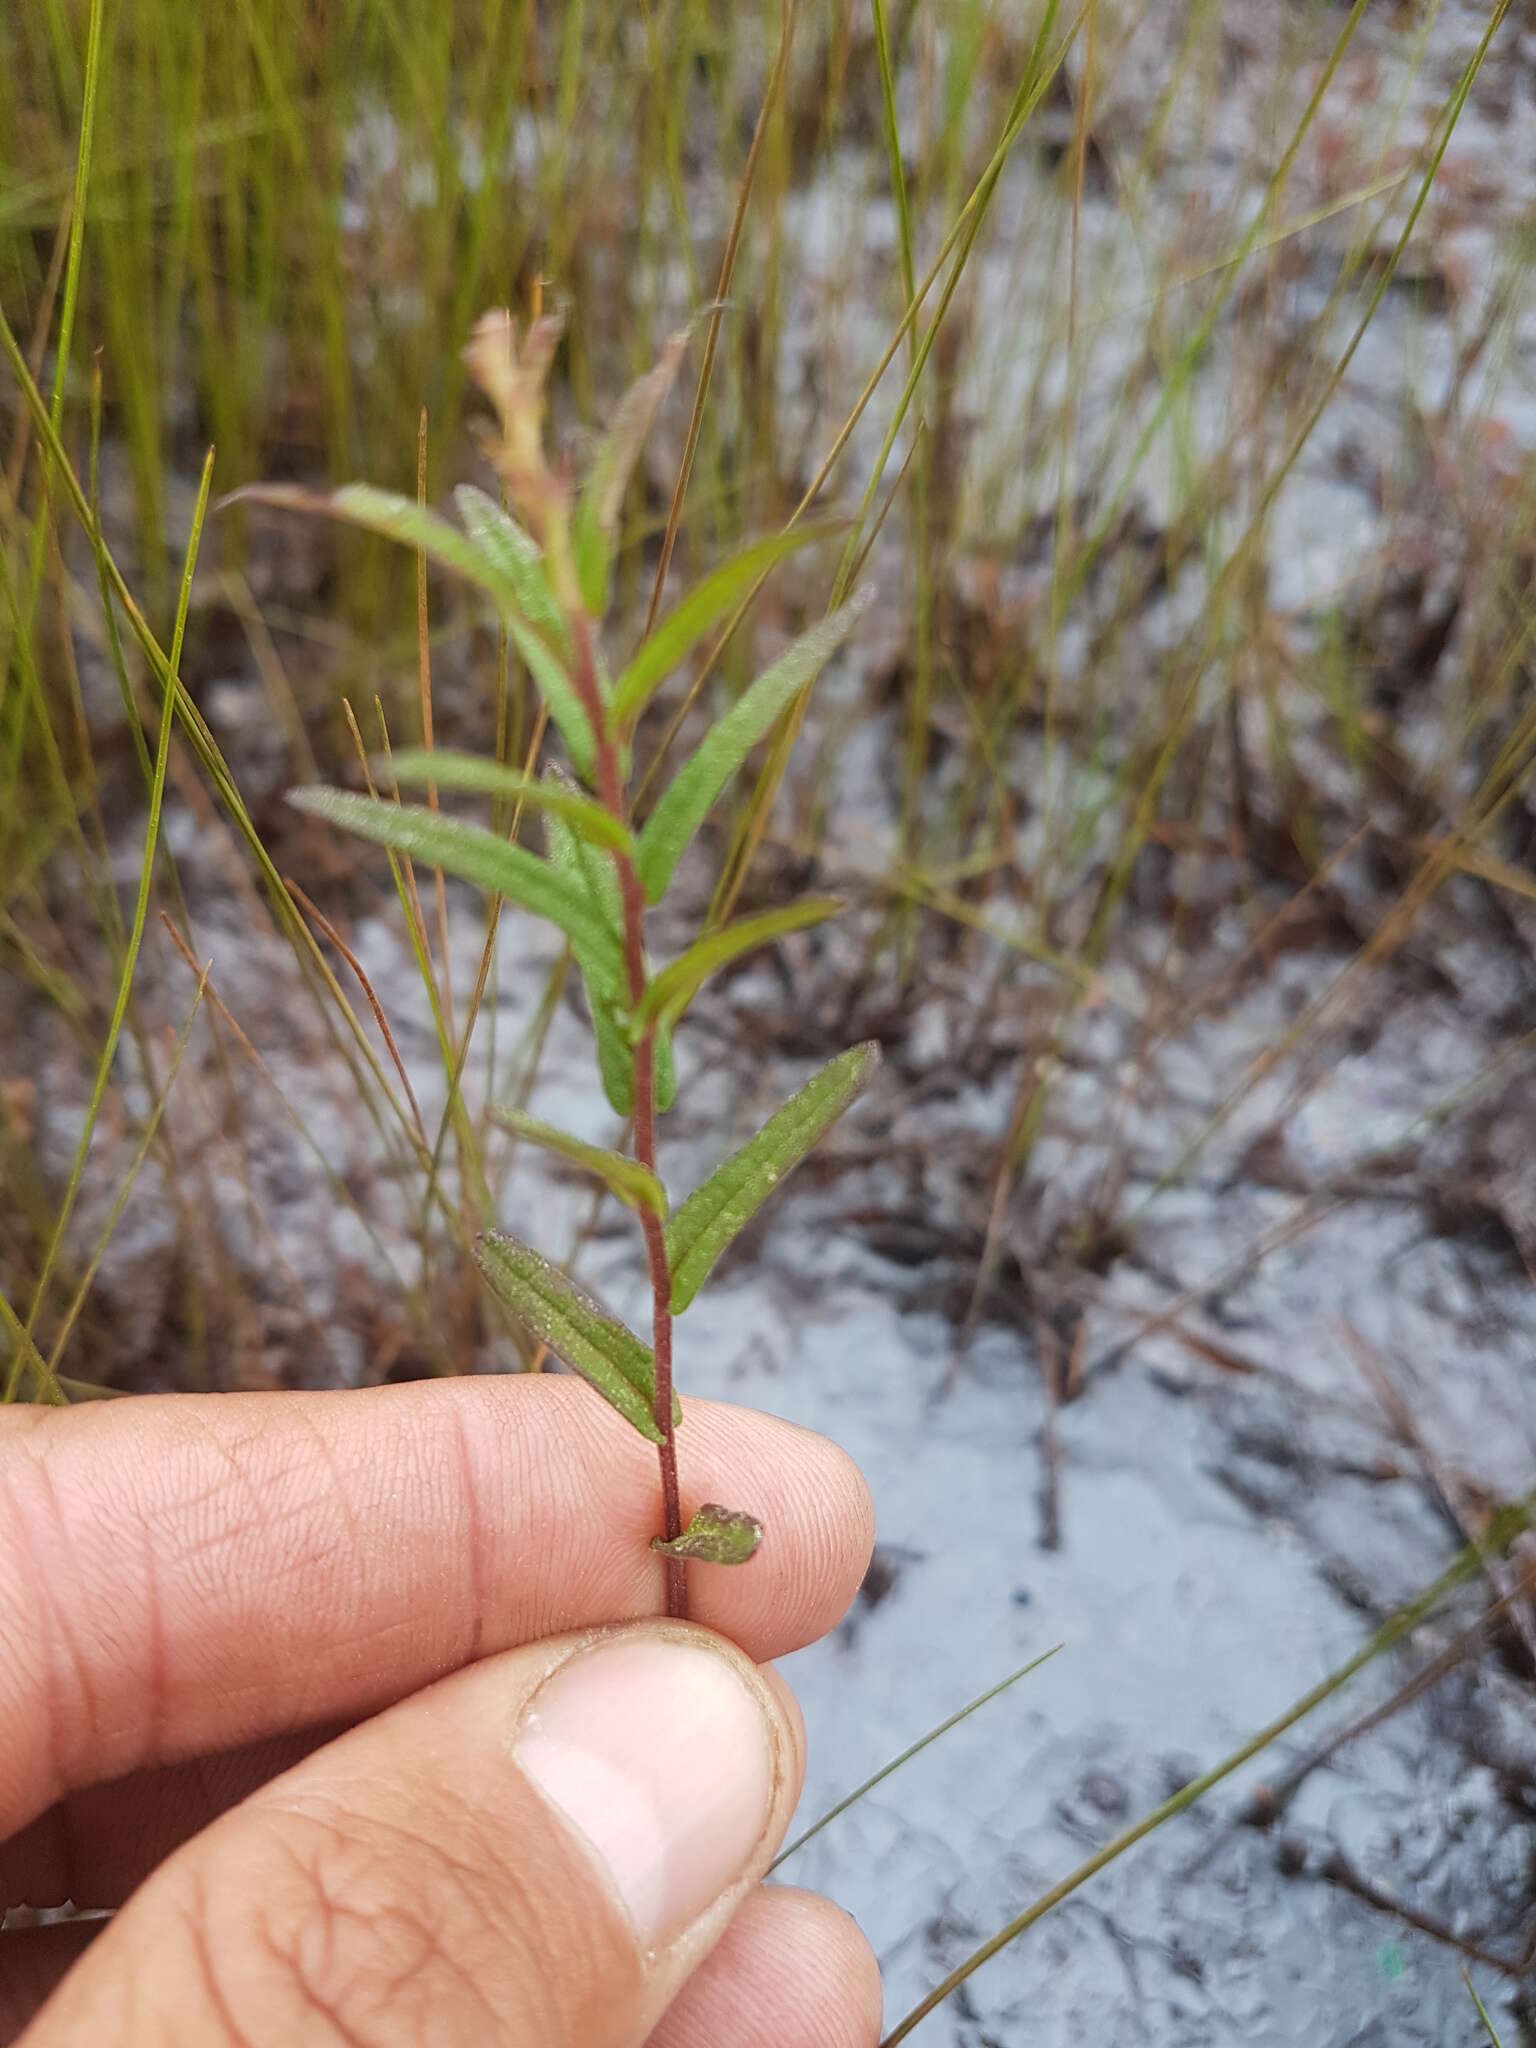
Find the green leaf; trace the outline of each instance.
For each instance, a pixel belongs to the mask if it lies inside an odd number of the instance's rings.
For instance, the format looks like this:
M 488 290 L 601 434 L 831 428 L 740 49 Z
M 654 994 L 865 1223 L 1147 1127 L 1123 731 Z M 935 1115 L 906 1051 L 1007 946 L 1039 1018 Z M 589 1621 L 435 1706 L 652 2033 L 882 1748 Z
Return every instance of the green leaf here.
M 651 978 L 630 1017 L 629 1034 L 632 1042 L 638 1042 L 653 1019 L 669 1025 L 676 1021 L 706 979 L 732 960 L 781 935 L 812 926 L 838 913 L 844 906 L 839 898 L 809 898 L 776 910 L 741 919 L 709 933 Z
M 677 1094 L 677 1082 L 671 1032 L 669 1025 L 663 1024 L 658 1028 L 653 1049 L 653 1078 L 656 1110 L 664 1115 L 673 1107 Z
M 600 1073 L 607 1098 L 612 1108 L 621 1116 L 628 1117 L 634 1113 L 635 1087 L 633 1050 L 614 1006 L 592 996 L 589 988 L 589 1000 Z
M 533 1248 L 507 1234 L 490 1232 L 476 1239 L 477 1260 L 496 1293 L 553 1352 L 591 1383 L 640 1434 L 656 1444 L 664 1441 L 653 1417 L 655 1392 L 653 1355 L 650 1348 Z M 681 1423 L 681 1408 L 674 1396 L 673 1424 Z
M 559 811 L 550 811 L 544 820 L 550 862 L 570 877 L 591 903 L 594 915 L 610 929 L 622 953 L 624 942 L 621 892 L 611 859 L 573 835 Z M 621 1002 L 603 994 L 589 975 L 580 944 L 572 943 L 586 985 L 600 1071 L 607 1099 L 617 1113 L 628 1118 L 634 1111 L 634 1056 L 621 1014 Z M 671 1109 L 676 1099 L 677 1086 L 670 1030 L 665 1024 L 657 1029 L 654 1056 L 655 1107 L 662 1114 Z M 564 790 L 571 787 L 551 768 L 545 778 Z
M 617 529 L 627 486 L 638 454 L 656 414 L 673 383 L 688 342 L 687 332 L 675 332 L 668 340 L 656 365 L 629 388 L 598 448 L 573 520 L 572 545 L 583 599 L 593 616 L 601 616 L 607 609 L 613 535 Z
M 403 805 L 328 788 L 307 788 L 290 792 L 289 801 L 296 807 L 361 836 L 457 876 L 547 918 L 567 934 L 595 985 L 614 1001 L 626 992 L 623 948 L 615 933 L 604 925 L 585 893 L 558 867 L 484 829 L 416 805 Z
M 695 1190 L 672 1216 L 666 1231 L 667 1256 L 672 1275 L 671 1308 L 678 1315 L 691 1304 L 720 1255 L 866 1084 L 879 1064 L 879 1046 L 871 1040 L 832 1059 L 744 1145 Z
M 364 484 L 349 484 L 326 496 L 291 486 L 252 486 L 231 495 L 232 500 L 247 500 L 338 519 L 407 545 L 477 585 L 495 600 L 499 614 L 538 687 L 581 775 L 592 775 L 596 741 L 558 650 L 569 646 L 569 634 L 543 576 L 536 550 L 531 565 L 512 538 L 518 531 L 510 521 L 494 525 L 505 517 L 483 493 L 475 494 L 489 511 L 480 513 L 473 533 L 462 532 L 441 515 L 400 494 Z
M 569 624 L 548 583 L 542 551 L 523 527 L 488 494 L 470 483 L 457 486 L 453 496 L 464 528 L 485 561 L 494 567 L 507 589 L 515 593 L 519 610 L 565 660 L 572 651 Z
M 492 1108 L 494 1120 L 534 1144 L 563 1157 L 598 1177 L 618 1199 L 637 1212 L 645 1209 L 664 1220 L 668 1208 L 665 1190 L 656 1175 L 633 1159 L 611 1149 L 590 1144 L 516 1108 Z
M 808 688 L 863 611 L 871 593 L 865 592 L 795 641 L 773 665 L 755 680 L 711 731 L 674 778 L 641 833 L 636 865 L 649 902 L 660 901 L 682 854 L 732 775 L 797 695 Z
M 550 809 L 543 820 L 550 862 L 582 897 L 592 918 L 609 934 L 622 959 L 624 948 L 621 893 L 611 860 L 573 834 L 560 810 Z M 573 950 L 584 981 L 593 1024 L 599 1067 L 607 1099 L 617 1113 L 628 1118 L 634 1111 L 634 1060 L 619 1014 L 621 996 L 606 983 L 600 968 L 594 970 L 584 942 L 573 940 Z M 551 769 L 544 778 L 553 789 L 568 790 L 569 786 Z M 621 994 L 627 998 L 627 979 Z
M 669 1541 L 659 1537 L 652 1539 L 651 1548 L 664 1555 L 720 1565 L 741 1565 L 747 1563 L 755 1553 L 763 1537 L 762 1525 L 749 1513 L 729 1509 L 714 1503 L 706 1503 L 700 1507 L 679 1536 Z
M 594 844 L 633 854 L 635 843 L 627 827 L 597 802 L 548 776 L 535 778 L 485 756 L 451 750 L 412 748 L 377 757 L 376 767 L 402 784 L 507 797 L 543 811 L 554 811 L 577 833 Z
M 826 524 L 795 529 L 760 540 L 728 559 L 693 589 L 644 642 L 615 684 L 612 702 L 612 721 L 620 733 L 631 727 L 657 688 L 745 595 L 756 581 L 782 558 L 838 529 Z

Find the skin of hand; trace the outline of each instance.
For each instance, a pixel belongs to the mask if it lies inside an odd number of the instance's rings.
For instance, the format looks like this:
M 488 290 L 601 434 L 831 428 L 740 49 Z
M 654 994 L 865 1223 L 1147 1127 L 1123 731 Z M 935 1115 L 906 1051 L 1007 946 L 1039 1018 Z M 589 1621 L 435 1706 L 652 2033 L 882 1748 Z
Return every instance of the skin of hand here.
M 60 1410 L 0 1410 L 0 1904 L 111 1909 L 110 1916 L 0 1931 L 0 2045 L 408 2048 L 873 2048 L 880 2031 L 879 1977 L 863 1936 L 824 1899 L 762 1884 L 802 1785 L 804 1730 L 791 1694 L 767 1663 L 835 1626 L 863 1577 L 873 1539 L 869 1494 L 837 1448 L 788 1424 L 709 1402 L 688 1402 L 678 1437 L 685 1516 L 707 1499 L 749 1506 L 768 1534 L 748 1567 L 690 1571 L 691 1624 L 664 1621 L 651 1450 L 566 1377 L 456 1379 L 355 1392 L 153 1397 Z

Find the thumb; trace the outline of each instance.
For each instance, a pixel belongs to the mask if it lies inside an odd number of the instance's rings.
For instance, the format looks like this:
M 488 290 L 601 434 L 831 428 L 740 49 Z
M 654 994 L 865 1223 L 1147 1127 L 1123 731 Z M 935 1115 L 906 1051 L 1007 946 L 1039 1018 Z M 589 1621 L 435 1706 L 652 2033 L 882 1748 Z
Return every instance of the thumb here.
M 333 1741 L 216 1822 L 160 1866 L 64 1981 L 24 2037 L 28 2048 L 84 2042 L 298 2048 L 310 2042 L 505 2044 L 505 2048 L 637 2048 L 759 1880 L 782 1837 L 800 1789 L 803 1736 L 797 1708 L 780 1680 L 704 1629 L 657 1622 L 537 1643 L 466 1668 Z

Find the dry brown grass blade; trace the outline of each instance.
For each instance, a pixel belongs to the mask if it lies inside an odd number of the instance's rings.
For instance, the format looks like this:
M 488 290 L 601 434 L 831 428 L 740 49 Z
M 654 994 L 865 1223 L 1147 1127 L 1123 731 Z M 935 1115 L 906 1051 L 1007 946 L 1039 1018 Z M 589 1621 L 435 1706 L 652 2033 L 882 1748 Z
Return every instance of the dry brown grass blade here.
M 342 957 L 359 983 L 396 1070 L 411 1110 L 417 1134 L 424 1151 L 427 1143 L 423 1120 L 407 1071 L 381 1003 L 362 964 L 335 926 L 292 877 L 284 877 L 284 885 L 302 912 L 307 916 Z
M 434 730 L 428 606 L 427 561 L 425 551 L 417 549 L 417 639 L 419 700 L 424 749 L 430 753 L 434 747 Z M 434 874 L 439 943 L 438 991 L 448 1035 L 454 1037 L 451 962 L 445 878 L 439 867 Z M 423 405 L 419 412 L 417 450 L 417 504 L 426 509 L 428 430 L 428 409 Z M 428 780 L 426 791 L 427 807 L 435 812 L 439 808 L 436 782 Z
M 720 328 L 737 259 L 750 196 L 771 114 L 782 90 L 790 59 L 798 0 L 783 0 L 779 45 L 759 111 L 742 176 L 709 316 L 698 382 L 683 455 L 670 504 L 642 638 L 649 636 L 657 617 L 699 441 Z

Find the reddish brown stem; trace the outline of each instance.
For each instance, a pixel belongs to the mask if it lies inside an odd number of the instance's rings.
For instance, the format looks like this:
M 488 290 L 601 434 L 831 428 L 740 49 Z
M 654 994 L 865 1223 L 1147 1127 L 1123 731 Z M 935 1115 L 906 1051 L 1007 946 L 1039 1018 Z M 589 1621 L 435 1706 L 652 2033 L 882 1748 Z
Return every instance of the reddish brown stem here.
M 682 1524 L 673 1418 L 672 1317 L 670 1307 L 670 1275 L 661 1220 L 648 1210 L 641 1212 L 653 1301 L 654 1421 L 663 1438 L 658 1450 L 665 1538 L 672 1541 L 681 1533 Z M 602 805 L 621 823 L 624 819 L 624 794 L 617 753 L 597 683 L 590 624 L 583 613 L 572 618 L 576 657 L 573 681 L 596 738 L 596 784 Z M 614 852 L 623 905 L 626 970 L 631 1003 L 639 1001 L 645 986 L 645 896 L 629 854 Z M 655 1027 L 653 1023 L 635 1049 L 634 1153 L 640 1165 L 655 1172 Z M 682 1558 L 666 1558 L 667 1613 L 678 1620 L 687 1618 L 686 1572 Z

